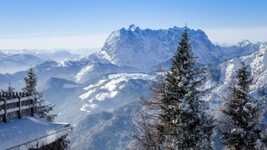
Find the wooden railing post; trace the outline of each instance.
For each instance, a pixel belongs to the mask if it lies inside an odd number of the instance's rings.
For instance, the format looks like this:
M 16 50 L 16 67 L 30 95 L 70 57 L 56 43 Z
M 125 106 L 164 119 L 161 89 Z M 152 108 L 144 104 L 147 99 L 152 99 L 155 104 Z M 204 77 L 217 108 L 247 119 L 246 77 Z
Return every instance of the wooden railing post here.
M 4 113 L 5 111 L 3 120 L 6 124 L 7 122 L 7 112 L 6 99 L 4 99 Z
M 23 118 L 22 117 L 21 102 L 21 101 L 20 97 L 17 97 L 19 101 L 19 119 Z
M 29 95 L 26 93 L 5 93 L 0 93 L 1 103 L 0 107 L 2 113 L 1 114 L 0 122 L 6 122 L 7 124 L 8 120 L 10 120 L 14 118 L 18 118 L 20 119 L 24 117 L 22 116 L 34 116 L 34 113 L 35 115 L 37 111 L 36 108 L 36 98 L 35 96 L 31 94 Z M 2 94 L 2 98 L 1 95 L 1 94 Z
M 35 110 L 35 97 L 31 96 L 33 97 L 31 103 L 32 101 L 32 105 L 33 107 L 31 109 L 31 115 L 34 116 Z

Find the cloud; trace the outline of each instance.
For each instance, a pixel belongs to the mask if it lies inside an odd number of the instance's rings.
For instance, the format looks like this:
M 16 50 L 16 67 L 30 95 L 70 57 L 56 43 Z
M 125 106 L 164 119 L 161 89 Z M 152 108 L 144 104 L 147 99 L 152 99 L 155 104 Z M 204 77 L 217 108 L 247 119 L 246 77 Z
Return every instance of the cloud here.
M 108 35 L 106 34 L 99 34 L 95 35 L 78 35 L 58 36 L 24 36 L 0 37 L 0 49 L 56 49 L 65 48 L 70 49 L 91 48 L 100 48 L 104 45 L 105 39 L 106 39 Z
M 215 43 L 219 43 L 224 44 L 222 43 L 234 44 L 243 40 L 246 39 L 252 42 L 267 42 L 267 27 L 253 27 L 251 28 L 226 28 L 208 29 L 204 29 L 210 40 Z

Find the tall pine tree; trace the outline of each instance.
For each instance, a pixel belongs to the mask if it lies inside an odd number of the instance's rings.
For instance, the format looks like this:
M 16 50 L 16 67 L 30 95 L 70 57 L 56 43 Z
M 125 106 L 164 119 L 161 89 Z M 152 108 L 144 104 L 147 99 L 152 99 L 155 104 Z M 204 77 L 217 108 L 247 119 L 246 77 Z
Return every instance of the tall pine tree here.
M 6 92 L 9 93 L 13 93 L 14 91 L 16 89 L 11 86 L 11 83 L 10 81 Z
M 22 90 L 25 92 L 32 94 L 35 94 L 36 92 L 37 81 L 37 77 L 33 70 L 33 68 L 30 68 L 27 72 L 27 74 L 25 78 L 24 79 L 26 85 L 25 86 Z
M 189 41 L 187 29 L 185 30 L 179 43 L 179 45 L 172 61 L 172 66 L 170 70 L 154 91 L 154 98 L 146 103 L 155 111 L 148 110 L 148 112 L 157 112 L 158 115 L 152 117 L 152 121 L 143 117 L 142 123 L 141 125 L 148 128 L 142 131 L 146 131 L 143 135 L 141 141 L 145 148 L 146 149 L 208 149 L 212 149 L 211 142 L 211 138 L 213 127 L 213 119 L 205 113 L 204 106 L 204 101 L 200 99 L 204 91 L 199 90 L 205 79 L 205 74 L 204 76 L 205 69 L 196 66 L 196 59 L 193 54 Z M 153 138 L 145 133 L 155 133 Z M 151 113 L 148 113 L 148 118 L 151 118 Z M 152 142 L 148 140 L 153 140 Z
M 11 82 L 9 82 L 9 84 L 6 90 L 1 90 L 1 92 L 10 94 L 14 92 L 15 88 L 12 87 Z
M 162 125 L 159 130 L 160 134 L 163 130 L 163 135 L 170 135 L 170 139 L 164 139 L 168 141 L 165 145 L 168 147 L 170 146 L 175 149 L 211 149 L 211 136 L 213 127 L 211 117 L 206 114 L 204 110 L 204 101 L 200 99 L 204 91 L 200 91 L 199 88 L 203 83 L 205 79 L 204 68 L 200 68 L 196 66 L 196 59 L 193 55 L 192 49 L 189 40 L 187 30 L 182 34 L 182 38 L 173 59 L 172 64 L 171 70 L 167 73 L 166 82 L 166 91 L 165 96 L 162 100 L 162 111 L 160 115 L 160 120 L 162 121 Z
M 266 149 L 265 145 L 262 140 L 265 127 L 261 122 L 262 116 L 263 115 L 262 110 L 263 104 L 261 99 L 258 100 L 253 98 L 250 94 L 250 86 L 252 82 L 251 72 L 247 69 L 249 68 L 243 64 L 242 68 L 238 69 L 236 73 L 236 80 L 235 85 L 232 89 L 232 95 L 226 103 L 223 113 L 226 119 L 221 122 L 223 122 L 222 126 L 219 131 L 221 134 L 222 142 L 228 149 L 239 150 L 247 149 L 251 150 L 258 149 Z
M 33 70 L 33 68 L 30 68 L 27 72 L 27 74 L 25 78 L 24 79 L 25 83 L 25 87 L 21 89 L 24 91 L 24 92 L 32 94 L 36 100 L 35 104 L 36 106 L 36 115 L 40 117 L 40 118 L 44 118 L 49 121 L 53 121 L 56 116 L 56 115 L 48 113 L 51 112 L 53 109 L 54 105 L 50 104 L 46 104 L 46 101 L 44 97 L 43 98 L 43 94 L 37 91 L 36 92 L 37 81 L 37 77 Z

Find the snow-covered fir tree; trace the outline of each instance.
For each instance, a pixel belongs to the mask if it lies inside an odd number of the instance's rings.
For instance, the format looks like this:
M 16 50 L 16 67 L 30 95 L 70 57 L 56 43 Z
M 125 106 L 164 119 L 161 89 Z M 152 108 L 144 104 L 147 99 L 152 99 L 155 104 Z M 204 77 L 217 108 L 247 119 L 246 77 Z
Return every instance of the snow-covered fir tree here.
M 27 72 L 27 74 L 25 78 L 24 79 L 25 83 L 25 87 L 22 88 L 22 89 L 24 92 L 32 94 L 36 100 L 35 104 L 36 106 L 36 115 L 40 117 L 40 118 L 44 118 L 49 121 L 53 121 L 56 116 L 56 115 L 48 113 L 51 112 L 53 109 L 54 105 L 52 104 L 48 104 L 46 103 L 46 99 L 44 98 L 42 93 L 37 91 L 36 92 L 37 81 L 37 77 L 35 73 L 34 72 L 33 68 L 30 68 Z
M 238 69 L 236 73 L 235 84 L 232 88 L 232 93 L 231 97 L 227 100 L 225 107 L 223 111 L 224 116 L 224 120 L 222 120 L 222 126 L 219 126 L 219 131 L 221 134 L 222 142 L 227 149 L 236 150 L 243 150 L 247 149 L 252 150 L 256 149 L 260 150 L 262 149 L 266 149 L 266 145 L 264 143 L 263 139 L 263 135 L 266 125 L 262 124 L 261 121 L 263 113 L 263 109 L 264 105 L 262 99 L 257 99 L 253 98 L 250 94 L 250 86 L 252 82 L 251 72 L 247 69 L 249 68 L 243 64 L 242 68 Z
M 202 84 L 205 79 L 204 68 L 198 68 L 196 65 L 196 59 L 193 55 L 191 47 L 189 40 L 187 31 L 185 30 L 176 52 L 173 59 L 172 64 L 171 70 L 167 73 L 166 82 L 166 92 L 164 97 L 162 100 L 163 104 L 162 107 L 162 111 L 160 115 L 160 119 L 162 122 L 161 128 L 158 132 L 163 132 L 162 134 L 170 135 L 171 139 L 164 139 L 167 143 L 162 145 L 170 146 L 176 149 L 210 149 L 211 147 L 212 120 L 204 111 L 204 101 L 200 99 L 203 93 L 199 88 Z
M 27 74 L 25 78 L 24 79 L 26 85 L 25 86 L 22 90 L 25 92 L 29 93 L 33 93 L 34 94 L 36 92 L 37 80 L 36 74 L 34 73 L 33 68 L 30 68 L 27 72 Z
M 14 91 L 16 89 L 12 87 L 12 86 L 10 81 L 8 87 L 6 91 L 8 93 L 13 93 Z
M 15 88 L 12 87 L 11 82 L 9 82 L 9 84 L 6 90 L 1 89 L 3 90 L 1 90 L 2 93 L 6 93 L 10 94 L 14 92 Z
M 145 116 L 141 121 L 141 127 L 146 127 L 141 130 L 146 132 L 138 139 L 142 144 L 145 149 L 212 149 L 212 141 L 213 119 L 209 115 L 205 113 L 204 106 L 204 101 L 200 99 L 204 91 L 200 91 L 199 88 L 205 79 L 205 74 L 204 76 L 205 69 L 196 67 L 196 59 L 193 55 L 187 31 L 185 30 L 173 59 L 171 69 L 163 79 L 156 86 L 154 93 L 154 97 L 149 101 L 145 101 L 149 108 Z M 153 115 L 157 111 L 157 116 Z

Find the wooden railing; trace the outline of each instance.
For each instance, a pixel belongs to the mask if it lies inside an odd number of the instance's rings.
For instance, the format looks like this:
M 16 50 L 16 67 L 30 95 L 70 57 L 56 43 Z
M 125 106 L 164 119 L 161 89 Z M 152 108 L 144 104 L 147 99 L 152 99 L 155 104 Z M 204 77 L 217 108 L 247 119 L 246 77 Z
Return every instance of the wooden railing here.
M 33 96 L 31 94 L 22 92 L 15 92 L 13 93 L 0 93 L 0 122 L 6 122 L 9 120 L 11 120 L 17 118 L 21 119 L 24 116 L 33 116 L 35 112 L 35 100 Z

